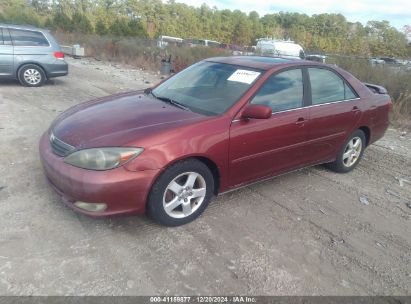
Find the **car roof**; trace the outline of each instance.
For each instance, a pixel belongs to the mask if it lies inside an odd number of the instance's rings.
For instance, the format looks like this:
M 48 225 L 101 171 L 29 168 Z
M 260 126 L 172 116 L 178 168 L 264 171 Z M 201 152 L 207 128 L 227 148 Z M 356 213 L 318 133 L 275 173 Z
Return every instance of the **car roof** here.
M 26 30 L 33 30 L 42 31 L 44 30 L 31 25 L 22 25 L 16 24 L 0 23 L 0 27 L 10 28 L 14 28 Z
M 255 69 L 268 70 L 275 67 L 284 66 L 290 66 L 303 65 L 308 63 L 312 65 L 322 65 L 311 61 L 307 61 L 298 59 L 292 59 L 279 57 L 257 56 L 229 56 L 227 57 L 214 57 L 205 60 L 211 62 L 223 63 L 237 65 Z

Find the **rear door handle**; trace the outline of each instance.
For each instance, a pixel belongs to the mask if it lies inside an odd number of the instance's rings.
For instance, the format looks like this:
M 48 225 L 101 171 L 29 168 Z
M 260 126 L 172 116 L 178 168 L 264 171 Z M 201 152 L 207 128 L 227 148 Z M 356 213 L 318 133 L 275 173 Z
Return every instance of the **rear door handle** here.
M 357 112 L 361 110 L 356 106 L 355 105 L 352 109 L 352 112 Z
M 300 126 L 304 125 L 305 121 L 306 120 L 302 117 L 298 118 L 298 120 L 294 123 L 297 125 L 302 125 Z

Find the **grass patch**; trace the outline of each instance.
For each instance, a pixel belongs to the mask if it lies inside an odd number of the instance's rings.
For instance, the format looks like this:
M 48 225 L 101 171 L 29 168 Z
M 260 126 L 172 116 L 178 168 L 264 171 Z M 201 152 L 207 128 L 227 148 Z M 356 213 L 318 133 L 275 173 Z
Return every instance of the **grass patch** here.
M 57 32 L 53 34 L 62 45 L 68 45 L 79 44 L 85 48 L 86 56 L 108 61 L 112 61 L 144 69 L 153 70 L 159 70 L 161 65 L 161 60 L 168 59 L 171 55 L 174 70 L 177 72 L 194 63 L 209 57 L 224 56 L 228 56 L 229 53 L 221 49 L 202 47 L 190 47 L 186 46 L 178 47 L 173 46 L 162 49 L 158 48 L 155 40 L 142 39 L 136 38 L 123 38 L 115 37 L 66 33 Z

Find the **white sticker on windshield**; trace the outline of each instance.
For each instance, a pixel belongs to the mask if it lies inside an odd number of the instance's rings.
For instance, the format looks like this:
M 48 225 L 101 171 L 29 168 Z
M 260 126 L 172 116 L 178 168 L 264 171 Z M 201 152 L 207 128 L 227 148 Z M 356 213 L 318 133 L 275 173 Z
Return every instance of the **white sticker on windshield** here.
M 258 72 L 248 70 L 244 70 L 238 69 L 240 70 L 236 70 L 227 80 L 230 81 L 234 81 L 249 84 L 250 84 L 261 74 Z

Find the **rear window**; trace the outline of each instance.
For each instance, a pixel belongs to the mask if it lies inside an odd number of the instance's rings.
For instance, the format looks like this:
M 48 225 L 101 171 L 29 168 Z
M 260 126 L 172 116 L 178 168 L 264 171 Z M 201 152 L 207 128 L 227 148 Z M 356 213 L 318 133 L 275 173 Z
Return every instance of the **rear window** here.
M 47 40 L 41 32 L 24 30 L 14 29 L 10 29 L 10 33 L 13 41 L 14 46 L 49 46 L 49 44 Z

